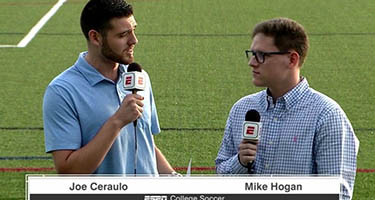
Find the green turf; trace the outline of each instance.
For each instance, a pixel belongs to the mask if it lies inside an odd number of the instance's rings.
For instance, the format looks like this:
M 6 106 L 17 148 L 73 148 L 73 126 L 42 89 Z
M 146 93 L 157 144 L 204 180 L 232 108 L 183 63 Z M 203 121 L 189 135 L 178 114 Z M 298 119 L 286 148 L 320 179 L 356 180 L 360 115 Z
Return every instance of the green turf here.
M 0 18 L 3 20 L 0 20 L 0 27 L 2 27 L 0 30 L 0 44 L 16 45 L 45 14 L 53 5 L 55 1 L 48 0 L 28 1 L 24 1 L 0 0 Z
M 364 132 L 357 132 L 358 139 L 360 140 L 360 146 L 358 156 L 357 168 L 368 169 L 375 169 L 375 164 L 374 160 L 375 150 L 374 145 L 375 147 L 375 132 L 373 131 L 368 131 Z
M 175 131 L 167 131 L 155 137 L 155 142 L 159 147 L 168 159 L 171 165 L 174 166 L 186 167 L 188 164 L 191 157 L 192 159 L 192 167 L 196 167 L 203 166 L 211 167 L 215 165 L 214 161 L 216 157 L 219 146 L 221 142 L 220 140 L 223 134 L 221 132 L 207 131 L 193 131 L 189 132 Z
M 305 0 L 148 0 L 128 0 L 133 4 L 138 25 L 137 32 L 139 42 L 135 51 L 136 60 L 148 71 L 152 81 L 161 128 L 208 128 L 223 129 L 231 106 L 241 97 L 260 90 L 251 84 L 251 78 L 244 52 L 250 45 L 250 33 L 253 26 L 259 21 L 279 16 L 291 17 L 304 25 L 310 36 L 311 49 L 302 72 L 312 87 L 336 100 L 347 114 L 361 143 L 358 159 L 358 169 L 375 169 L 374 145 L 375 137 L 374 115 L 375 89 L 373 46 L 375 41 L 374 20 L 375 1 L 369 0 L 358 1 L 344 0 L 317 1 Z M 86 0 L 68 0 L 26 48 L 0 48 L 0 127 L 39 128 L 43 127 L 42 114 L 42 101 L 45 88 L 54 77 L 73 64 L 77 58 L 78 53 L 86 49 L 86 43 L 80 32 L 79 21 L 80 12 Z M 193 166 L 214 166 L 214 160 L 223 135 L 222 131 L 164 131 L 154 139 L 173 166 L 187 166 L 190 156 L 193 160 Z M 17 44 L 37 21 L 55 4 L 58 0 L 0 0 L 0 44 Z M 1 129 L 0 134 L 0 156 L 51 156 L 44 153 L 43 130 L 7 130 Z M 10 172 L 0 173 L 0 199 L 24 199 L 24 173 Z M 357 173 L 354 199 L 371 199 L 375 177 L 374 173 Z M 21 167 L 53 167 L 53 160 L 0 160 L 0 168 Z
M 11 130 L 5 131 L 0 129 L 0 136 L 4 142 L 0 147 L 0 156 L 46 156 L 44 149 L 44 135 L 43 131 L 29 131 Z
M 354 191 L 353 200 L 373 200 L 374 198 L 373 192 L 374 192 L 375 177 L 375 173 L 357 173 L 356 177 L 356 181 Z

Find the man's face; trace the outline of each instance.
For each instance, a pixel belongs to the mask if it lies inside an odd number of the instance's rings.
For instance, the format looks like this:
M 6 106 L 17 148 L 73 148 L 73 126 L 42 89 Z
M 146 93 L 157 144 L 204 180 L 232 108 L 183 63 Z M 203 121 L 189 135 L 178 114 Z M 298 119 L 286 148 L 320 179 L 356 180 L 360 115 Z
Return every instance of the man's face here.
M 134 47 L 138 42 L 135 33 L 135 29 L 137 24 L 133 15 L 129 17 L 113 18 L 110 22 L 112 28 L 107 31 L 106 35 L 103 40 L 101 51 L 102 55 L 107 59 L 117 63 L 128 64 L 132 63 L 134 60 Z
M 288 78 L 287 70 L 289 62 L 289 54 L 284 54 L 282 55 L 264 55 L 264 63 L 259 63 L 254 56 L 251 57 L 248 64 L 252 67 L 252 75 L 253 79 L 252 81 L 254 85 L 259 87 L 278 88 L 283 85 Z M 257 33 L 254 38 L 250 48 L 252 51 L 271 52 L 279 52 L 279 49 L 274 45 L 274 41 L 273 37 L 266 36 L 261 33 Z

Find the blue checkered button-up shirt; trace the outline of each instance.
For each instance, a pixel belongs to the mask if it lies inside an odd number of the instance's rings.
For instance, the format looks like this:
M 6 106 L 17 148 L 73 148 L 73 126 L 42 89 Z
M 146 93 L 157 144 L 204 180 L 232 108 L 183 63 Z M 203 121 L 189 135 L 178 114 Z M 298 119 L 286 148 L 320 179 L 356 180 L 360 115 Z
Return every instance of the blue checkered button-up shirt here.
M 351 199 L 356 170 L 356 159 L 359 143 L 355 135 L 352 127 L 348 119 L 343 111 L 335 101 L 309 87 L 307 80 L 304 77 L 301 82 L 294 88 L 283 96 L 277 99 L 274 105 L 272 97 L 268 95 L 266 90 L 250 95 L 244 97 L 234 104 L 230 112 L 225 129 L 224 137 L 216 160 L 216 167 L 217 173 L 224 174 L 234 174 L 247 173 L 248 170 L 239 163 L 238 158 L 238 147 L 242 140 L 242 128 L 246 113 L 251 109 L 255 109 L 260 113 L 262 126 L 262 130 L 258 144 L 256 158 L 253 168 L 254 173 L 259 174 L 314 174 L 337 175 L 342 176 L 341 199 Z

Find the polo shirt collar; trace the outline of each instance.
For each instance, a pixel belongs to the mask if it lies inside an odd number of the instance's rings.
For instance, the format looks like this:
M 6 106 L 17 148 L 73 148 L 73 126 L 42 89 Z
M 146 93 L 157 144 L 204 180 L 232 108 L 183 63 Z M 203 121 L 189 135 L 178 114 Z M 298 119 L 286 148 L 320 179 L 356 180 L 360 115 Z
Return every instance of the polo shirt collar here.
M 91 65 L 87 62 L 85 58 L 87 54 L 87 52 L 83 52 L 79 54 L 79 57 L 75 64 L 75 66 L 89 83 L 92 87 L 93 86 L 100 82 L 104 80 L 108 80 Z
M 112 83 L 114 83 L 113 81 L 105 77 L 95 68 L 87 62 L 85 58 L 87 54 L 87 51 L 85 52 L 80 53 L 79 57 L 75 64 L 75 65 L 89 83 L 91 86 L 95 86 L 97 84 L 102 81 L 108 81 Z M 124 65 L 120 65 L 119 68 L 119 76 L 124 72 L 126 71 Z

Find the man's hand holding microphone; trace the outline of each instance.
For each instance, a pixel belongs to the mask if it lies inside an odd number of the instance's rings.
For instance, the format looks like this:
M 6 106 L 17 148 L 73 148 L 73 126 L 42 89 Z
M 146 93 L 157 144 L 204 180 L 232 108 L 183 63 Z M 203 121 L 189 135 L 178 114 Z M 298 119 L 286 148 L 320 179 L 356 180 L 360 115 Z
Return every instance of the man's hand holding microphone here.
M 128 94 L 123 100 L 120 107 L 116 112 L 113 117 L 114 118 L 119 122 L 120 127 L 123 127 L 128 124 L 135 121 L 140 117 L 141 117 L 143 110 L 143 99 L 145 98 L 137 94 Z
M 257 146 L 261 130 L 260 116 L 257 110 L 249 110 L 246 114 L 244 123 L 243 124 L 242 136 L 243 140 L 242 141 L 239 145 L 238 156 L 239 161 L 241 165 L 248 168 L 248 173 L 252 173 L 252 166 L 256 158 Z
M 121 126 L 122 127 L 130 123 L 130 122 L 134 122 L 134 126 L 136 126 L 137 120 L 142 114 L 144 105 L 142 101 L 145 98 L 137 94 L 137 91 L 143 91 L 145 88 L 145 78 L 142 72 L 142 68 L 137 62 L 129 64 L 127 72 L 123 75 L 124 80 L 124 84 L 123 86 L 125 90 L 132 91 L 132 94 L 126 95 L 122 102 L 120 107 L 117 111 L 113 117 L 118 120 Z

